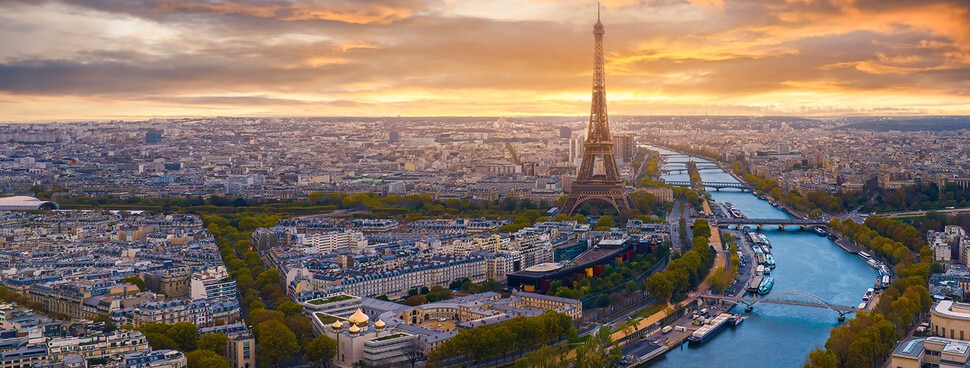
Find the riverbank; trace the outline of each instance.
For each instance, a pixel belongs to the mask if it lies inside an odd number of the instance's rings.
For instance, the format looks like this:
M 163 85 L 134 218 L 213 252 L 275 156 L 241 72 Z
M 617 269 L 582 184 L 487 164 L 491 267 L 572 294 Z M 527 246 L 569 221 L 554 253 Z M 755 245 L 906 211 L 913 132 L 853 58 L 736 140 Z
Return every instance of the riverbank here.
M 817 346 L 824 344 L 832 328 L 838 326 L 838 315 L 825 308 L 808 308 L 774 304 L 760 303 L 750 312 L 745 313 L 744 308 L 736 307 L 730 312 L 742 314 L 747 318 L 737 329 L 725 329 L 714 338 L 698 346 L 683 345 L 666 351 L 644 365 L 655 368 L 765 365 L 770 366 L 801 366 L 809 352 Z M 775 283 L 772 293 L 791 291 L 810 294 L 837 305 L 859 305 L 859 299 L 872 284 L 874 272 L 863 260 L 840 247 L 834 247 L 828 238 L 804 231 L 769 231 L 764 232 L 770 240 L 777 267 L 772 273 Z M 803 216 L 775 206 L 747 192 L 723 190 L 708 192 L 716 202 L 731 204 L 750 218 L 783 219 Z M 716 170 L 701 170 L 703 180 L 709 182 L 742 182 L 726 171 Z M 686 156 L 665 150 L 661 150 L 667 161 L 677 164 L 687 160 Z M 669 335 L 657 333 L 663 326 L 657 326 L 642 335 L 663 342 Z M 685 175 L 674 172 L 663 177 L 668 181 L 683 181 Z M 745 279 L 744 273 L 753 272 L 750 261 L 739 277 Z M 739 249 L 751 259 L 748 251 L 750 246 L 739 245 Z M 697 311 L 703 308 L 694 304 L 687 307 Z M 771 357 L 770 363 L 759 364 L 751 362 L 767 362 L 764 357 Z M 711 202 L 712 209 L 717 203 Z

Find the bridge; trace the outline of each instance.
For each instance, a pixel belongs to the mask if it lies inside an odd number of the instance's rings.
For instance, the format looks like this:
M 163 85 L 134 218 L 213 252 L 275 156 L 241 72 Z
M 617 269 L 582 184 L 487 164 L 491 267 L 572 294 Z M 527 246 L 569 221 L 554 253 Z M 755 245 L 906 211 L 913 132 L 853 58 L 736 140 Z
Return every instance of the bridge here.
M 756 303 L 763 303 L 789 305 L 820 308 L 825 308 L 833 311 L 839 314 L 839 321 L 844 321 L 846 315 L 862 310 L 856 307 L 838 305 L 830 303 L 818 296 L 807 292 L 795 290 L 783 290 L 785 291 L 774 292 L 763 298 L 743 297 L 739 297 L 712 295 L 703 295 L 702 298 L 726 301 L 730 301 L 746 305 L 745 311 L 750 312 Z
M 663 174 L 673 174 L 671 173 L 678 174 L 687 173 L 688 170 L 685 168 L 674 168 L 670 169 L 662 169 L 661 172 Z M 716 165 L 703 166 L 698 165 L 698 171 L 709 170 L 717 170 L 721 168 Z
M 737 218 L 729 219 L 721 218 L 711 219 L 712 225 L 719 226 L 728 226 L 733 225 L 739 228 L 750 227 L 756 227 L 759 231 L 765 226 L 778 226 L 782 228 L 786 226 L 799 226 L 804 229 L 815 226 L 824 226 L 828 224 L 826 221 L 814 219 L 763 219 Z
M 742 191 L 749 190 L 746 184 L 736 182 L 702 182 L 701 184 L 705 187 L 709 187 L 713 188 L 718 191 L 722 188 L 732 188 L 741 189 Z M 675 186 L 692 187 L 692 182 L 688 181 L 665 181 L 665 183 L 671 185 Z

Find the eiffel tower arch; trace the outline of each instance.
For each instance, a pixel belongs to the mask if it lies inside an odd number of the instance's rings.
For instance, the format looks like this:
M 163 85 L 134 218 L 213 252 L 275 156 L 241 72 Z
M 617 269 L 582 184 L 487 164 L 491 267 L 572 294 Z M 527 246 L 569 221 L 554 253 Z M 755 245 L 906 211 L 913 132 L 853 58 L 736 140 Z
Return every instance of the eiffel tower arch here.
M 594 26 L 594 72 L 590 119 L 584 149 L 582 162 L 567 199 L 563 206 L 563 213 L 573 215 L 580 206 L 586 202 L 597 200 L 608 203 L 619 212 L 632 209 L 633 204 L 620 177 L 613 153 L 613 142 L 610 134 L 605 93 L 605 75 L 603 45 L 604 26 L 600 21 L 598 12 L 597 22 Z

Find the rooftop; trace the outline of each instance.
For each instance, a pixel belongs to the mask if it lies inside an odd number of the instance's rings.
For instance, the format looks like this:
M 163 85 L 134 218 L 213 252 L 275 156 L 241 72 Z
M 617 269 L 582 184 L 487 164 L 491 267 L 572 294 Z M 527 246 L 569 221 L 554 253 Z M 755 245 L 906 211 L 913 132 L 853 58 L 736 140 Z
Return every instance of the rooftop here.
M 313 299 L 306 302 L 314 305 L 320 305 L 333 303 L 348 300 L 355 299 L 356 297 L 350 295 L 342 294 L 343 295 L 338 295 L 330 297 L 326 299 L 318 298 L 320 299 Z

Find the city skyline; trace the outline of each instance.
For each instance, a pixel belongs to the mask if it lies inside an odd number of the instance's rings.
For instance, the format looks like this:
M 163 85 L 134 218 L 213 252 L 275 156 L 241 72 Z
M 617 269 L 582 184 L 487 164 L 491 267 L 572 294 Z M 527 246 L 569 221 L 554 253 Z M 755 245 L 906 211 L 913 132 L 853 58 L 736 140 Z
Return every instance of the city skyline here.
M 589 31 L 596 15 L 595 1 L 388 1 L 260 2 L 145 1 L 141 2 L 64 1 L 10 1 L 0 6 L 0 121 L 113 119 L 179 116 L 430 116 L 583 115 L 589 107 Z M 963 1 L 656 1 L 645 4 L 627 0 L 602 2 L 602 18 L 611 30 L 605 46 L 611 114 L 618 115 L 881 115 L 970 114 L 970 11 Z

